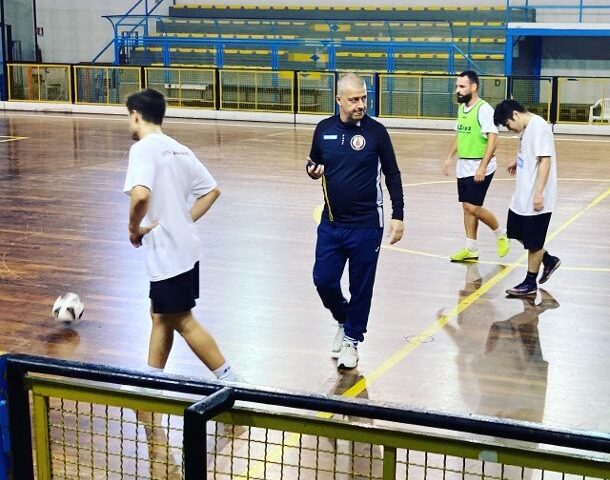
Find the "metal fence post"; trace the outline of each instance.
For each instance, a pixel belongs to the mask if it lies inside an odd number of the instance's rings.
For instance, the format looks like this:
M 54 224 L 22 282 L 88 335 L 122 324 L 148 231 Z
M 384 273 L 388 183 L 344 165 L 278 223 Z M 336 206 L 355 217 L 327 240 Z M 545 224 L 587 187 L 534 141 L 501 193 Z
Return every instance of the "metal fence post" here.
M 29 405 L 29 393 L 23 382 L 26 371 L 21 365 L 12 365 L 9 359 L 7 363 L 7 372 L 6 376 L 8 389 L 7 394 L 9 410 L 9 423 L 14 426 L 10 430 L 10 439 L 13 452 L 13 475 L 15 479 L 24 480 L 34 480 L 33 462 L 32 453 L 33 452 L 31 434 L 31 427 Z
M 185 480 L 203 480 L 207 479 L 207 422 L 216 415 L 232 407 L 235 399 L 234 391 L 231 388 L 225 387 L 187 408 L 184 413 L 183 449 L 184 459 L 184 468 Z
M 9 439 L 8 410 L 8 406 L 6 401 L 7 387 L 6 382 L 4 381 L 6 373 L 6 361 L 3 355 L 0 358 L 0 480 L 8 480 L 9 466 L 10 443 Z

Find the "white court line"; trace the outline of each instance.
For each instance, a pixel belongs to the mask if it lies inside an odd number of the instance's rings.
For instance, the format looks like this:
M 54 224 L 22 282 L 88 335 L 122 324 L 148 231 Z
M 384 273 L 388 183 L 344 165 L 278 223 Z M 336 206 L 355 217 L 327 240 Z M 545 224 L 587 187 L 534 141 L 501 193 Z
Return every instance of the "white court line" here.
M 164 124 L 189 124 L 215 126 L 224 126 L 233 127 L 242 126 L 246 128 L 265 128 L 269 129 L 302 130 L 314 130 L 317 125 L 308 125 L 288 123 L 269 123 L 261 124 L 246 120 L 225 121 L 219 120 L 208 120 L 204 121 L 196 119 L 190 119 L 184 120 L 168 117 L 164 119 Z M 91 120 L 114 121 L 127 122 L 127 114 L 123 117 L 100 114 L 92 116 L 73 115 L 67 114 L 63 115 L 33 114 L 24 113 L 9 111 L 4 113 L 11 116 L 37 117 L 69 119 Z M 454 136 L 455 136 L 455 131 L 417 131 L 417 132 L 393 128 L 387 128 L 391 134 L 406 135 Z M 610 143 L 610 139 L 572 138 L 559 137 L 556 133 L 555 138 L 556 141 L 569 141 L 585 143 Z M 518 139 L 518 135 L 505 136 L 503 135 L 499 138 L 505 138 Z

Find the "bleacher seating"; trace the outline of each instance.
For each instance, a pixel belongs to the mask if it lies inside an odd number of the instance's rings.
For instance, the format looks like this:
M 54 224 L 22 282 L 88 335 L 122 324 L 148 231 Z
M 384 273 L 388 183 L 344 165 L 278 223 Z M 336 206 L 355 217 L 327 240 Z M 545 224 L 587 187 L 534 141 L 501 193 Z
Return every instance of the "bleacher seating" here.
M 191 17 L 225 19 L 230 18 L 239 19 L 285 20 L 285 19 L 308 20 L 345 20 L 349 21 L 364 20 L 368 21 L 377 20 L 414 20 L 418 21 L 427 20 L 473 21 L 490 21 L 505 20 L 506 11 L 504 7 L 485 6 L 473 7 L 451 6 L 417 7 L 372 7 L 294 6 L 258 6 L 201 4 L 203 5 L 174 5 L 169 12 L 172 17 Z M 523 21 L 522 14 L 518 14 L 522 17 L 514 19 Z
M 454 58 L 454 70 L 473 66 L 463 57 L 467 53 L 478 69 L 487 74 L 499 74 L 503 72 L 505 46 L 504 26 L 506 13 L 504 8 L 494 7 L 295 7 L 212 5 L 175 5 L 170 8 L 170 16 L 157 21 L 155 33 L 150 34 L 146 43 L 133 49 L 128 57 L 131 64 L 161 64 L 168 61 L 174 66 L 187 65 L 218 66 L 217 45 L 222 39 L 224 46 L 222 60 L 222 67 L 271 68 L 272 54 L 276 60 L 275 68 L 297 70 L 329 70 L 328 51 L 321 43 L 331 38 L 342 44 L 335 49 L 335 68 L 340 70 L 357 68 L 363 70 L 385 72 L 388 67 L 388 42 L 395 43 L 393 63 L 393 71 L 443 73 L 447 72 L 452 44 L 457 48 Z M 169 50 L 163 56 L 167 38 L 172 40 Z M 271 41 L 280 43 L 275 52 L 271 51 Z

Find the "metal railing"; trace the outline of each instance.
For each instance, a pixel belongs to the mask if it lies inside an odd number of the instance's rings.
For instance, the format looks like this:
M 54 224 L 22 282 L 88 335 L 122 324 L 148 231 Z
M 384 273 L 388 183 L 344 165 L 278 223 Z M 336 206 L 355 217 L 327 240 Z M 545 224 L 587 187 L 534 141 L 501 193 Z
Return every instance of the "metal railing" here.
M 273 71 L 256 71 L 219 69 L 220 79 L 220 110 L 240 110 L 245 111 L 252 110 L 262 112 L 293 112 L 294 98 L 294 89 L 293 72 Z
M 114 25 L 115 64 L 144 63 L 141 58 L 148 58 L 147 63 L 155 63 L 166 66 L 179 62 L 187 51 L 209 51 L 203 63 L 219 68 L 228 66 L 242 68 L 248 62 L 242 61 L 240 65 L 225 64 L 228 51 L 255 49 L 268 51 L 268 58 L 249 58 L 256 65 L 277 70 L 290 69 L 285 63 L 289 58 L 302 57 L 305 62 L 311 61 L 306 70 L 331 70 L 349 68 L 341 65 L 349 54 L 365 55 L 385 59 L 384 64 L 375 63 L 375 70 L 383 69 L 390 73 L 402 69 L 397 64 L 402 54 L 424 54 L 433 53 L 446 58 L 445 64 L 435 70 L 454 73 L 457 62 L 485 74 L 486 67 L 467 53 L 467 44 L 460 47 L 454 37 L 454 27 L 451 21 L 420 22 L 412 21 L 357 22 L 321 20 L 285 21 L 224 20 L 195 18 L 190 19 L 153 15 L 104 16 Z M 257 28 L 237 34 L 232 22 L 239 22 L 242 30 L 255 21 Z M 188 29 L 192 22 L 207 26 L 207 30 L 188 33 Z M 172 31 L 174 22 L 187 30 L 183 32 Z M 418 38 L 412 32 L 426 32 L 432 27 L 435 33 L 420 33 Z M 494 52 L 493 56 L 502 57 L 503 52 Z M 192 64 L 202 64 L 200 57 Z M 324 25 L 324 31 L 313 31 Z M 461 42 L 466 42 L 466 38 L 458 38 Z M 119 29 L 120 25 L 132 27 Z M 421 24 L 435 26 L 425 28 Z M 416 30 L 408 25 L 415 26 L 421 30 Z M 482 58 L 486 55 L 475 54 Z
M 89 66 L 78 65 L 74 66 L 75 87 L 75 94 L 74 103 L 82 104 L 123 105 L 125 100 L 129 94 L 139 90 L 142 83 L 141 74 L 141 69 L 137 67 L 90 66 Z
M 216 79 L 216 71 L 213 69 L 192 69 L 164 68 L 146 67 L 144 71 L 146 87 L 153 88 L 161 92 L 165 95 L 168 105 L 181 108 L 193 108 L 216 109 L 216 94 L 217 90 Z
M 332 115 L 335 111 L 336 77 L 334 73 L 326 72 L 297 72 L 297 113 L 314 114 L 321 114 Z
M 14 479 L 34 480 L 33 452 L 36 445 L 36 480 L 110 478 L 182 478 L 189 480 L 208 478 L 239 478 L 260 479 L 305 478 L 436 479 L 450 475 L 508 480 L 528 478 L 552 479 L 570 474 L 597 479 L 607 478 L 610 471 L 610 434 L 547 427 L 531 423 L 473 415 L 460 415 L 315 394 L 305 394 L 247 386 L 207 383 L 190 378 L 156 375 L 102 366 L 23 355 L 7 355 L 6 363 Z
M 375 70 L 384 70 L 392 74 L 397 68 L 396 62 L 400 54 L 418 54 L 435 53 L 440 61 L 437 67 L 439 71 L 455 72 L 456 62 L 463 62 L 482 73 L 484 68 L 453 43 L 424 42 L 377 41 L 301 39 L 277 39 L 251 38 L 238 39 L 229 37 L 207 38 L 151 37 L 131 36 L 117 39 L 117 52 L 155 52 L 154 57 L 149 54 L 147 58 L 153 58 L 163 66 L 170 66 L 174 63 L 181 63 L 180 57 L 189 50 L 193 53 L 208 50 L 214 53 L 205 63 L 217 68 L 250 64 L 274 70 L 285 69 L 284 64 L 300 57 L 309 65 L 307 69 L 312 70 L 333 71 L 337 69 L 353 68 L 353 64 L 345 65 L 343 53 L 357 53 L 362 56 L 355 62 L 362 64 L 361 57 L 376 56 L 383 59 L 381 64 L 375 64 Z M 228 65 L 227 60 L 232 53 L 241 51 L 248 54 L 239 60 L 239 65 Z M 266 51 L 264 58 L 254 58 L 253 51 Z M 255 64 L 254 60 L 263 60 Z M 119 53 L 119 58 L 126 53 Z
M 72 69 L 70 65 L 47 64 L 7 64 L 7 86 L 8 98 L 13 101 L 44 102 L 54 102 L 63 103 L 70 102 L 72 97 Z
M 394 75 L 379 74 L 379 96 L 380 100 L 379 117 L 445 119 L 454 119 L 457 113 L 457 104 L 455 100 L 455 78 L 451 76 L 428 76 Z M 480 77 L 480 95 L 493 106 L 507 97 L 507 79 L 503 77 Z
M 558 80 L 558 85 L 557 92 L 558 102 L 557 123 L 593 123 L 594 117 L 592 107 L 600 101 L 610 98 L 610 79 L 588 78 L 560 77 Z M 599 112 L 605 113 L 606 119 L 604 120 L 603 115 L 598 121 L 607 122 L 610 117 L 610 112 Z
M 143 4 L 145 13 L 144 18 L 149 16 L 158 8 L 163 4 L 165 0 L 154 0 L 154 6 L 149 9 L 149 0 L 137 0 L 131 8 L 124 14 L 119 16 L 115 16 L 116 21 L 109 20 L 112 25 L 114 35 L 112 40 L 110 40 L 92 60 L 91 63 L 95 63 L 111 46 L 115 45 L 115 59 L 119 52 L 116 49 L 116 44 L 115 39 L 126 31 L 128 35 L 138 30 L 146 20 L 141 20 L 135 24 L 131 24 L 125 19 L 129 18 L 133 11 L 134 11 Z M 171 0 L 174 5 L 176 0 Z
M 610 4 L 595 3 L 591 0 L 584 0 L 560 1 L 553 3 L 548 0 L 506 0 L 506 6 L 507 24 L 510 19 L 519 20 L 520 16 L 524 17 L 519 21 L 532 21 L 533 13 L 536 12 L 536 21 L 541 21 L 540 16 L 549 15 L 551 20 L 546 20 L 557 22 L 574 21 L 569 18 L 577 18 L 578 24 L 587 21 L 603 21 L 608 22 L 610 19 Z M 595 13 L 603 15 L 607 19 L 585 19 L 585 15 Z M 559 16 L 560 19 L 554 18 Z
M 35 64 L 12 63 L 7 66 L 8 101 L 16 102 L 72 103 L 90 105 L 123 105 L 128 95 L 145 87 L 154 88 L 164 93 L 170 106 L 182 108 L 232 110 L 328 115 L 335 112 L 335 85 L 338 72 L 184 68 Z M 505 98 L 515 98 L 531 111 L 554 123 L 594 124 L 607 123 L 608 114 L 605 99 L 610 98 L 610 78 L 564 77 L 481 76 L 480 95 L 493 106 Z M 457 108 L 454 97 L 455 77 L 451 75 L 425 75 L 372 73 L 361 72 L 366 81 L 368 90 L 368 111 L 372 116 L 402 118 L 443 119 L 455 119 Z

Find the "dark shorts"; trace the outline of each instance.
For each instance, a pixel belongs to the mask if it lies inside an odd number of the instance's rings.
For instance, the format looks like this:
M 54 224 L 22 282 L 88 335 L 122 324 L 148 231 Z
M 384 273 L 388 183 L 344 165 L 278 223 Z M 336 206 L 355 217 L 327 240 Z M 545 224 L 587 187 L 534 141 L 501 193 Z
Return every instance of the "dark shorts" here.
M 486 176 L 482 182 L 474 182 L 474 176 L 466 177 L 457 179 L 457 185 L 459 202 L 472 204 L 478 206 L 482 206 L 487 192 L 495 172 Z
M 509 209 L 507 220 L 507 234 L 508 238 L 515 239 L 523 243 L 525 249 L 533 251 L 537 251 L 543 248 L 545 241 L 547 232 L 551 217 L 551 212 L 542 214 L 525 216 L 517 214 Z
M 197 262 L 191 270 L 165 280 L 155 281 L 150 281 L 150 291 L 149 296 L 151 300 L 152 309 L 153 313 L 164 314 L 171 314 L 187 312 L 195 306 L 197 297 L 199 299 L 199 262 Z

